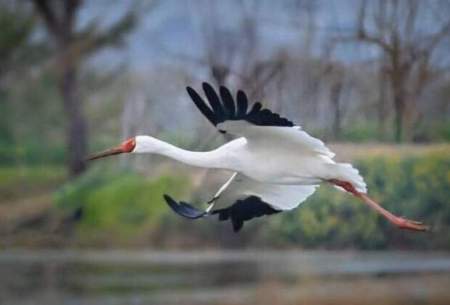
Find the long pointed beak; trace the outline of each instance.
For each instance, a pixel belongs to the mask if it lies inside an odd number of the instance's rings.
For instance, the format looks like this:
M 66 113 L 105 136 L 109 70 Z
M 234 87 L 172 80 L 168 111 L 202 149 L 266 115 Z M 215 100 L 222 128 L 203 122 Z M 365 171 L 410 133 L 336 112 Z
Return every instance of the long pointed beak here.
M 121 146 L 119 146 L 117 147 L 111 148 L 98 153 L 92 155 L 87 158 L 88 161 L 90 161 L 114 155 L 121 154 L 125 152 Z

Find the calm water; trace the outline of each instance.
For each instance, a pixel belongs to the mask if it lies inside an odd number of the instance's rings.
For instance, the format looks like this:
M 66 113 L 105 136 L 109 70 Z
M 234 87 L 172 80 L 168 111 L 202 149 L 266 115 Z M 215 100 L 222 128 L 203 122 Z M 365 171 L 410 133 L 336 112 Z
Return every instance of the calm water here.
M 126 252 L 111 251 L 103 252 L 64 252 L 47 251 L 31 252 L 0 252 L 0 305 L 32 304 L 60 305 L 69 304 L 129 305 L 136 304 L 340 304 L 371 304 L 450 304 L 450 254 L 440 253 L 376 252 L 281 252 L 259 251 L 237 252 Z

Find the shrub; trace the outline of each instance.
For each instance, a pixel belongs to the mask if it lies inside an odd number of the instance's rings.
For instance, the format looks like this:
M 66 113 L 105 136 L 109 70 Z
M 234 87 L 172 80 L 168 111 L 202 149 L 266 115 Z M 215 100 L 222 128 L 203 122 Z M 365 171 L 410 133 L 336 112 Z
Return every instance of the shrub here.
M 357 166 L 364 177 L 369 189 L 369 194 L 389 210 L 398 215 L 404 215 L 409 218 L 420 220 L 432 225 L 439 234 L 413 234 L 409 232 L 397 230 L 383 218 L 351 196 L 335 190 L 328 186 L 323 186 L 299 208 L 289 213 L 285 213 L 272 223 L 270 236 L 278 236 L 278 240 L 289 244 L 293 243 L 309 247 L 325 246 L 335 248 L 350 247 L 369 249 L 394 247 L 439 248 L 449 249 L 450 206 L 448 201 L 450 197 L 450 156 L 443 154 L 428 154 L 420 157 L 401 158 L 397 156 L 391 157 L 375 157 L 357 162 Z
M 83 207 L 83 216 L 80 224 L 83 230 L 91 231 L 96 230 L 109 232 L 122 235 L 128 235 L 128 233 L 134 233 L 146 227 L 156 227 L 164 214 L 169 211 L 163 199 L 162 195 L 167 192 L 177 196 L 186 192 L 189 186 L 188 180 L 183 177 L 163 176 L 156 179 L 141 176 L 133 172 L 121 171 L 114 171 L 106 172 L 98 168 L 91 171 L 62 188 L 55 196 L 55 200 L 58 206 L 65 209 L 74 210 L 79 207 Z

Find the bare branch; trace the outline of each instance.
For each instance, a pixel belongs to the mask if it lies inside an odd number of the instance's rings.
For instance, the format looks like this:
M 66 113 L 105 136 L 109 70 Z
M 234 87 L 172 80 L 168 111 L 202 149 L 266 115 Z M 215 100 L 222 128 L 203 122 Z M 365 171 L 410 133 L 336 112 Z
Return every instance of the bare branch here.
M 434 49 L 446 36 L 450 36 L 450 21 L 449 21 L 438 31 L 434 34 L 433 34 L 428 38 L 430 38 L 430 42 L 427 48 L 428 49 Z
M 66 0 L 64 4 L 64 17 L 62 21 L 62 24 L 68 32 L 72 29 L 73 29 L 74 23 L 75 18 L 78 11 L 78 9 L 81 3 L 81 0 Z
M 60 29 L 61 23 L 57 18 L 54 11 L 50 8 L 48 4 L 49 4 L 48 1 L 44 0 L 33 0 L 33 2 L 36 8 L 40 13 L 41 14 L 48 29 L 50 33 L 54 35 L 56 38 L 60 36 Z
M 101 32 L 95 31 L 98 27 L 98 20 L 96 19 L 92 20 L 83 30 L 78 33 L 74 43 L 72 44 L 70 52 L 74 59 L 87 56 L 99 49 L 108 46 L 117 46 L 122 43 L 127 33 L 129 33 L 135 26 L 137 21 L 135 12 L 131 11 L 125 15 L 116 23 L 109 28 L 101 31 Z
M 360 41 L 378 46 L 386 52 L 390 53 L 393 52 L 392 46 L 387 43 L 383 38 L 383 32 L 381 31 L 378 32 L 378 36 L 372 33 L 368 33 L 365 26 L 366 13 L 367 1 L 363 1 L 358 14 L 357 24 L 356 28 L 357 30 L 356 37 L 352 36 L 346 37 L 341 37 L 335 38 L 335 42 L 353 42 Z M 380 18 L 376 18 L 376 22 L 379 26 L 384 23 Z

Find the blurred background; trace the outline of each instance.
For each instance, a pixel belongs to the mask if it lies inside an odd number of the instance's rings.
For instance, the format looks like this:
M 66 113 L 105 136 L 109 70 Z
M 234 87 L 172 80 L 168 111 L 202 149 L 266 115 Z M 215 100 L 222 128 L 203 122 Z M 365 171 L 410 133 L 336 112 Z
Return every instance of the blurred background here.
M 406 304 L 450 304 L 450 47 L 450 1 L 433 0 L 348 0 L 342 1 L 270 0 L 163 0 L 95 1 L 68 0 L 0 0 L 0 304 Z M 202 206 L 227 178 L 226 173 L 195 169 L 156 156 L 124 156 L 86 164 L 86 154 L 115 145 L 136 134 L 149 134 L 189 150 L 212 150 L 226 141 L 194 107 L 184 89 L 188 85 L 200 90 L 202 81 L 227 85 L 231 90 L 244 89 L 252 99 L 299 124 L 312 135 L 324 139 L 337 154 L 337 160 L 355 163 L 365 178 L 371 195 L 393 212 L 433 225 L 433 232 L 424 234 L 399 231 L 358 201 L 327 186 L 323 186 L 297 210 L 251 221 L 239 234 L 234 234 L 229 223 L 220 223 L 214 218 L 192 223 L 173 214 L 162 199 L 163 192 Z

